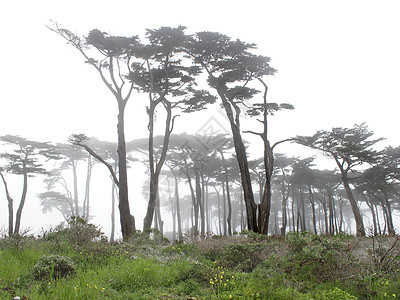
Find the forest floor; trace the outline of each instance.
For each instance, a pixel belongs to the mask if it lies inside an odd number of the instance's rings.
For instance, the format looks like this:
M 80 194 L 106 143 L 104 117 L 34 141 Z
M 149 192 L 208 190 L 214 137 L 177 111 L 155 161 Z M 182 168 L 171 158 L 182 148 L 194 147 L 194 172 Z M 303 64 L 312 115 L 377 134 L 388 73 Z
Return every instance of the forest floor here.
M 318 236 L 308 233 L 289 233 L 286 238 L 268 237 L 248 232 L 229 237 L 214 236 L 204 240 L 188 239 L 184 242 L 172 244 L 157 233 L 138 233 L 128 242 L 111 243 L 101 238 L 101 234 L 95 226 L 76 220 L 64 228 L 57 228 L 36 237 L 25 234 L 0 238 L 0 299 L 11 299 L 17 295 L 22 299 L 400 299 L 400 242 L 397 237 L 386 236 L 359 238 L 344 235 L 329 237 Z

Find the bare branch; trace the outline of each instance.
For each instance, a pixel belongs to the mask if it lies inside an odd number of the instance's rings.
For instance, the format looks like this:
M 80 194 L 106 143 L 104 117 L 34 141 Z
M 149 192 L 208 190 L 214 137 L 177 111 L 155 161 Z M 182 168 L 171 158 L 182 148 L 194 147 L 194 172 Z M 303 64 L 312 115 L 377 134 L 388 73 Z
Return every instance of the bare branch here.
M 263 133 L 253 132 L 255 131 L 246 130 L 248 131 L 243 131 L 243 133 L 249 133 L 260 136 L 261 137 L 263 137 Z
M 85 140 L 80 139 L 80 137 L 84 137 L 84 135 L 74 135 L 70 137 L 69 141 L 73 144 L 77 146 L 83 147 L 88 153 L 101 162 L 106 166 L 111 174 L 116 185 L 119 187 L 119 181 L 117 177 L 111 164 L 110 164 L 106 161 L 99 155 L 87 145 L 82 142 Z

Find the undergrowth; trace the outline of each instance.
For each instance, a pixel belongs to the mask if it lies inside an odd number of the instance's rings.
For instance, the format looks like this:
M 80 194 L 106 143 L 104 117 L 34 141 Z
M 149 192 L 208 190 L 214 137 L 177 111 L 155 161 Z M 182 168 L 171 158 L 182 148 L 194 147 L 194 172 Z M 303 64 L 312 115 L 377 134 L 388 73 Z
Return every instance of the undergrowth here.
M 11 299 L 18 295 L 21 299 L 395 299 L 400 298 L 400 248 L 396 237 L 372 237 L 360 239 L 348 236 L 322 237 L 305 232 L 288 234 L 286 238 L 268 237 L 248 232 L 228 237 L 211 237 L 202 241 L 197 240 L 172 245 L 156 231 L 136 233 L 129 242 L 108 243 L 97 227 L 80 218 L 72 218 L 67 227 L 60 227 L 44 232 L 39 238 L 24 234 L 0 238 L 0 299 Z

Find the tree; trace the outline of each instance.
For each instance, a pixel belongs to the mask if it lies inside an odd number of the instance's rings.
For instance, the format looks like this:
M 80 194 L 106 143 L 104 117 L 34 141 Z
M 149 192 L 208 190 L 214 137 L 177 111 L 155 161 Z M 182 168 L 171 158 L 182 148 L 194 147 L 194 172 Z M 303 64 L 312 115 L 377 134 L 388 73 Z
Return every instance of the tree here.
M 9 234 L 15 234 L 19 233 L 20 229 L 22 214 L 26 199 L 28 188 L 28 177 L 32 177 L 36 174 L 47 174 L 47 172 L 43 165 L 39 160 L 40 158 L 53 159 L 59 159 L 59 156 L 54 147 L 50 143 L 32 141 L 18 136 L 7 135 L 0 137 L 0 141 L 5 143 L 14 147 L 11 153 L 4 153 L 0 154 L 0 158 L 4 159 L 6 163 L 0 170 L 1 175 L 6 191 L 9 207 Z M 12 229 L 13 223 L 13 201 L 10 196 L 5 178 L 1 171 L 17 175 L 23 176 L 23 185 L 21 198 L 15 217 L 15 224 L 14 229 Z
M 48 172 L 47 177 L 44 181 L 47 186 L 47 191 L 38 195 L 41 200 L 41 204 L 44 212 L 50 211 L 54 208 L 61 212 L 65 220 L 72 216 L 76 216 L 88 218 L 88 208 L 86 204 L 88 201 L 88 185 L 87 183 L 85 197 L 82 205 L 79 203 L 78 180 L 77 170 L 79 161 L 86 159 L 88 159 L 88 165 L 87 180 L 89 183 L 92 163 L 89 156 L 79 148 L 66 144 L 58 144 L 55 146 L 60 156 L 60 164 Z M 72 191 L 65 176 L 65 171 L 72 171 L 73 186 Z M 62 193 L 56 190 L 60 187 L 62 188 Z
M 276 167 L 280 173 L 281 189 L 280 189 L 282 197 L 282 225 L 280 230 L 280 234 L 285 237 L 286 231 L 286 227 L 288 222 L 287 205 L 289 197 L 290 188 L 290 184 L 287 179 L 287 173 L 290 171 L 288 170 L 294 162 L 295 158 L 289 158 L 282 154 L 274 154 L 276 163 Z
M 268 135 L 268 115 L 273 115 L 278 111 L 285 109 L 295 109 L 292 105 L 285 103 L 280 104 L 274 103 L 268 103 L 267 99 L 268 87 L 266 83 L 261 78 L 257 78 L 264 87 L 263 102 L 254 104 L 247 112 L 250 116 L 257 116 L 261 114 L 263 117 L 259 122 L 263 124 L 263 132 L 259 133 L 252 131 L 246 131 L 260 136 L 263 142 L 264 149 L 264 153 L 263 157 L 264 161 L 265 185 L 263 190 L 262 197 L 258 212 L 258 231 L 264 234 L 268 234 L 269 219 L 271 208 L 272 184 L 272 175 L 274 168 L 274 158 L 273 151 L 276 146 L 286 141 L 290 141 L 293 139 L 287 139 L 277 142 L 271 146 L 271 144 Z
M 208 77 L 208 84 L 217 92 L 230 124 L 233 137 L 236 156 L 239 166 L 244 194 L 247 214 L 248 229 L 256 232 L 258 231 L 257 220 L 257 206 L 254 199 L 246 151 L 241 135 L 240 122 L 241 109 L 240 106 L 244 101 L 252 98 L 258 91 L 247 86 L 250 81 L 256 78 L 260 78 L 265 75 L 271 75 L 276 72 L 269 64 L 270 58 L 253 54 L 250 51 L 255 48 L 255 45 L 246 43 L 239 40 L 234 41 L 227 36 L 219 33 L 209 32 L 200 32 L 187 44 L 187 52 L 194 60 L 206 73 Z
M 335 171 L 325 170 L 314 170 L 315 175 L 315 179 L 314 186 L 318 189 L 319 193 L 316 194 L 316 198 L 319 200 L 323 207 L 325 220 L 325 234 L 334 235 L 335 231 L 335 213 L 334 192 L 341 184 L 340 176 Z M 328 210 L 329 212 L 329 218 L 328 215 Z
M 191 62 L 183 59 L 183 45 L 187 42 L 189 37 L 184 34 L 185 27 L 181 26 L 176 28 L 164 27 L 154 30 L 147 30 L 147 37 L 149 44 L 143 45 L 136 55 L 138 59 L 143 60 L 143 64 L 136 64 L 130 73 L 130 79 L 138 85 L 138 89 L 149 94 L 149 104 L 147 107 L 147 113 L 149 117 L 148 128 L 149 132 L 148 147 L 150 178 L 150 191 L 147 211 L 144 221 L 143 229 L 150 229 L 153 218 L 158 189 L 158 184 L 160 173 L 165 161 L 170 138 L 174 125 L 174 120 L 178 116 L 173 114 L 173 110 L 177 108 L 184 113 L 188 113 L 204 109 L 205 105 L 215 101 L 215 97 L 211 96 L 207 91 L 194 89 L 195 82 L 195 78 L 200 72 L 199 67 L 191 65 Z M 155 118 L 156 110 L 161 106 L 165 111 L 166 115 L 164 129 L 164 134 L 158 160 L 155 156 L 154 149 L 154 132 Z
M 95 69 L 103 82 L 116 100 L 118 109 L 117 127 L 118 143 L 118 178 L 117 183 L 119 190 L 119 205 L 122 235 L 125 240 L 136 231 L 135 220 L 130 211 L 128 193 L 127 160 L 124 121 L 124 114 L 126 105 L 131 97 L 134 86 L 134 82 L 130 80 L 128 75 L 130 74 L 135 52 L 139 44 L 139 40 L 137 36 L 127 37 L 111 36 L 106 33 L 96 29 L 91 30 L 87 37 L 80 37 L 68 30 L 60 27 L 57 23 L 53 23 L 53 27 L 47 27 L 52 31 L 58 34 L 77 50 L 85 59 L 85 63 L 87 63 Z M 90 55 L 94 49 L 96 55 Z
M 377 160 L 379 153 L 371 148 L 373 145 L 382 140 L 382 138 L 370 140 L 370 138 L 373 134 L 365 124 L 356 125 L 351 128 L 344 128 L 340 127 L 334 128 L 330 131 L 321 130 L 312 136 L 301 136 L 297 137 L 297 141 L 302 144 L 321 151 L 326 155 L 334 159 L 340 171 L 342 182 L 346 192 L 347 197 L 350 203 L 356 224 L 356 228 L 357 236 L 365 236 L 365 231 L 362 216 L 358 207 L 350 187 L 350 177 L 349 173 L 356 171 L 356 167 L 366 163 L 371 164 Z
M 391 170 L 388 168 L 386 168 L 382 165 L 376 165 L 364 171 L 360 179 L 366 184 L 358 184 L 358 188 L 362 191 L 366 193 L 368 198 L 376 198 L 381 205 L 383 213 L 384 214 L 389 235 L 395 235 L 395 230 L 393 222 L 391 203 L 390 198 L 393 199 L 396 193 L 392 185 L 391 178 Z M 372 213 L 372 199 L 367 199 L 371 201 L 369 205 Z M 373 219 L 375 217 L 373 214 Z M 375 230 L 376 232 L 376 225 Z

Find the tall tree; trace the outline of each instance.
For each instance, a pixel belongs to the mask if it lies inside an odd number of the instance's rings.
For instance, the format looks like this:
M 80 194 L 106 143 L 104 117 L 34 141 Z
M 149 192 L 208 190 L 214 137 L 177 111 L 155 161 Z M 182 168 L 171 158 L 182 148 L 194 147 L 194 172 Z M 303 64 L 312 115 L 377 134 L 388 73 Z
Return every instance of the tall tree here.
M 121 222 L 121 227 L 123 238 L 126 239 L 136 231 L 135 220 L 130 211 L 128 192 L 127 161 L 124 120 L 124 114 L 127 103 L 131 97 L 134 86 L 134 82 L 129 79 L 135 52 L 139 44 L 139 40 L 137 36 L 127 37 L 111 36 L 106 33 L 96 29 L 91 30 L 87 37 L 81 37 L 64 28 L 61 28 L 57 23 L 53 23 L 52 27 L 47 27 L 62 37 L 82 55 L 87 63 L 95 69 L 103 82 L 115 99 L 118 107 L 117 127 L 118 143 L 118 178 L 117 183 L 119 190 L 119 206 Z
M 9 234 L 15 234 L 19 233 L 21 224 L 22 214 L 26 199 L 28 188 L 28 177 L 32 177 L 38 174 L 46 174 L 47 172 L 39 158 L 46 159 L 59 159 L 58 153 L 57 153 L 52 145 L 48 143 L 29 140 L 18 136 L 7 135 L 0 137 L 0 141 L 9 145 L 12 146 L 11 153 L 4 153 L 0 154 L 0 158 L 4 159 L 6 163 L 1 169 L 8 173 L 19 175 L 23 176 L 23 183 L 21 199 L 15 216 L 15 225 L 13 230 L 12 225 L 13 217 L 9 215 Z M 3 174 L 1 174 L 2 179 L 6 189 L 7 198 L 9 203 L 9 213 L 13 214 L 13 201 L 9 194 L 7 185 Z
M 258 229 L 260 233 L 268 234 L 268 230 L 271 207 L 272 185 L 272 175 L 274 168 L 274 157 L 273 152 L 275 147 L 281 143 L 293 140 L 291 139 L 287 139 L 277 142 L 272 145 L 269 139 L 268 115 L 273 115 L 278 111 L 285 109 L 295 109 L 292 105 L 285 103 L 280 104 L 267 102 L 268 85 L 260 78 L 257 78 L 264 88 L 263 98 L 263 102 L 254 104 L 247 112 L 249 115 L 254 116 L 262 115 L 262 119 L 258 119 L 259 122 L 263 124 L 263 130 L 261 134 L 253 131 L 246 131 L 260 136 L 263 142 L 264 150 L 264 163 L 265 183 L 259 208 L 258 215 Z
M 379 153 L 371 147 L 383 139 L 382 138 L 374 139 L 370 139 L 373 134 L 365 124 L 356 125 L 351 128 L 344 128 L 340 127 L 334 128 L 330 131 L 318 131 L 314 136 L 298 136 L 297 141 L 302 144 L 321 151 L 329 157 L 333 158 L 337 165 L 341 174 L 342 182 L 346 192 L 347 197 L 350 203 L 356 224 L 356 232 L 357 236 L 365 236 L 365 230 L 362 216 L 354 196 L 350 187 L 350 172 L 356 171 L 356 167 L 365 164 L 371 164 L 376 161 Z
M 180 26 L 176 28 L 164 27 L 154 30 L 147 30 L 147 39 L 149 43 L 143 46 L 135 55 L 144 62 L 133 66 L 130 75 L 130 79 L 138 85 L 139 90 L 148 93 L 149 99 L 149 104 L 147 107 L 147 113 L 149 117 L 148 129 L 149 131 L 148 148 L 150 175 L 150 190 L 148 206 L 143 226 L 144 229 L 151 227 L 157 195 L 159 176 L 165 161 L 170 138 L 174 125 L 174 121 L 177 115 L 173 113 L 174 109 L 178 108 L 183 112 L 187 113 L 204 109 L 205 105 L 215 101 L 215 97 L 211 96 L 207 91 L 194 89 L 195 81 L 195 76 L 200 73 L 199 67 L 192 65 L 190 60 L 184 59 L 183 54 L 183 45 L 187 42 L 189 38 L 184 31 L 186 27 Z M 158 160 L 155 156 L 154 149 L 154 131 L 156 110 L 162 107 L 166 114 L 164 129 L 164 134 Z
M 247 214 L 247 221 L 249 230 L 258 232 L 257 219 L 257 206 L 254 199 L 246 151 L 241 134 L 240 123 L 241 108 L 240 105 L 244 101 L 252 98 L 258 91 L 252 88 L 248 87 L 248 83 L 255 78 L 260 78 L 265 75 L 271 75 L 276 72 L 269 64 L 270 58 L 253 54 L 250 51 L 254 49 L 256 45 L 246 43 L 239 40 L 235 41 L 223 34 L 212 32 L 198 32 L 187 46 L 187 52 L 193 58 L 195 62 L 201 66 L 208 76 L 208 83 L 217 93 L 220 99 L 231 127 L 237 159 L 239 166 L 244 194 Z

